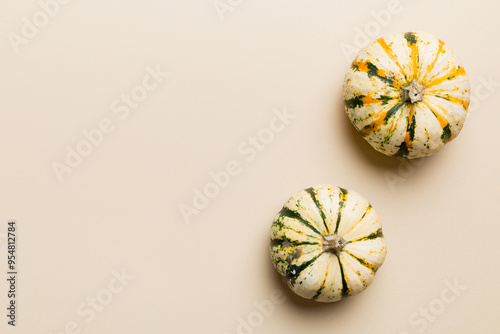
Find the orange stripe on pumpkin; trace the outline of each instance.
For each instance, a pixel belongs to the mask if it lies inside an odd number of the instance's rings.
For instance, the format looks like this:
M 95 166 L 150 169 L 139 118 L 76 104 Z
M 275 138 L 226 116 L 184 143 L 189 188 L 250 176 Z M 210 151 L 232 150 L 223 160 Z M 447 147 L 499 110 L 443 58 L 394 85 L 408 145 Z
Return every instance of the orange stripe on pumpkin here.
M 427 101 L 423 101 L 423 102 L 431 111 L 437 119 L 439 121 L 441 128 L 442 128 L 446 127 L 449 123 L 442 115 L 433 109 Z M 441 108 L 444 112 L 446 115 L 446 111 L 445 110 Z
M 464 88 L 456 87 L 452 88 L 448 89 L 449 88 L 444 89 L 438 88 L 432 88 L 430 87 L 426 89 L 426 93 L 433 95 L 433 93 L 447 92 L 456 91 L 462 90 Z
M 369 72 L 368 63 L 370 61 L 354 61 L 352 65 L 355 66 L 357 66 L 359 71 L 365 72 Z M 386 71 L 382 69 L 378 69 L 377 67 L 377 75 L 384 77 L 386 77 Z
M 466 75 L 465 71 L 463 67 L 459 67 L 459 68 L 454 67 L 449 73 L 439 78 L 435 79 L 430 82 L 426 83 L 427 88 L 428 87 L 435 86 L 440 84 L 447 80 L 450 80 L 454 79 L 460 75 Z
M 364 106 L 376 103 L 382 102 L 385 100 L 381 99 L 373 98 L 374 93 L 370 93 L 367 95 L 360 99 L 363 103 L 363 107 Z
M 447 116 L 451 117 L 454 122 L 457 122 L 457 119 L 453 113 L 449 113 L 446 109 L 438 104 L 433 105 L 440 110 L 442 114 Z
M 412 43 L 408 41 L 407 43 L 409 48 L 410 48 L 411 53 L 412 67 L 412 71 L 413 79 L 418 79 L 419 75 L 419 70 L 418 59 L 419 51 L 417 45 L 417 43 Z
M 410 139 L 410 129 L 412 125 L 414 113 L 414 105 L 413 102 L 410 106 L 410 113 L 408 122 L 407 126 L 407 130 L 405 136 L 405 142 L 407 147 L 409 148 L 413 147 L 413 140 Z
M 378 117 L 371 122 L 372 126 L 368 128 L 364 128 L 359 131 L 361 131 L 363 135 L 368 135 L 372 133 L 374 131 L 378 131 L 380 128 L 384 123 L 384 119 L 387 113 L 387 112 L 380 114 Z
M 364 61 L 357 61 L 355 60 L 352 64 L 352 66 L 357 66 L 358 70 L 362 72 L 368 72 L 369 70 L 367 65 L 367 61 L 363 62 Z
M 368 67 L 368 63 L 371 63 L 368 61 L 359 61 L 355 60 L 352 64 L 351 66 L 356 66 L 358 71 L 367 73 L 371 70 Z M 379 77 L 388 78 L 387 72 L 384 70 L 377 67 L 377 71 L 376 73 Z M 396 89 L 400 88 L 403 84 L 394 79 L 396 78 L 389 78 L 392 82 L 393 87 Z
M 392 108 L 396 106 L 396 104 L 394 105 L 388 105 L 384 112 L 383 111 L 379 112 L 377 117 L 373 120 L 370 123 L 371 126 L 367 128 L 366 127 L 361 129 L 360 132 L 364 135 L 368 135 L 375 131 L 378 131 L 384 124 L 385 126 L 384 120 L 387 115 L 387 114 Z
M 437 50 L 435 58 L 431 64 L 427 66 L 426 72 L 423 78 L 422 77 L 422 81 L 425 85 L 425 81 L 428 75 L 430 74 L 434 67 L 440 55 L 443 51 L 444 42 L 440 40 L 439 39 L 439 43 L 438 50 Z
M 463 106 L 465 110 L 467 110 L 469 105 L 469 101 L 464 100 L 450 95 L 444 95 L 436 94 L 433 96 L 437 97 L 442 98 L 449 101 L 453 103 L 457 103 L 462 105 Z
M 404 69 L 400 64 L 397 59 L 397 55 L 393 52 L 392 48 L 388 46 L 389 45 L 385 42 L 384 38 L 381 38 L 377 40 L 377 41 L 382 48 L 388 56 L 398 67 L 403 75 L 406 76 L 405 70 Z

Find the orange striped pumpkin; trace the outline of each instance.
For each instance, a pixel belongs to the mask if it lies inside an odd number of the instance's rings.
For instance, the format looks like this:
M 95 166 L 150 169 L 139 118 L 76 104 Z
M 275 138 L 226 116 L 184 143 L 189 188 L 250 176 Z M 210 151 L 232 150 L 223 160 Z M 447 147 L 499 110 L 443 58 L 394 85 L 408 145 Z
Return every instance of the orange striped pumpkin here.
M 408 32 L 388 36 L 375 41 L 359 52 L 347 73 L 344 82 L 344 97 L 346 112 L 353 125 L 376 150 L 387 155 L 408 158 L 416 158 L 428 156 L 438 151 L 448 142 L 456 137 L 462 129 L 465 120 L 470 99 L 470 89 L 468 77 L 457 55 L 442 41 L 427 33 L 419 32 Z

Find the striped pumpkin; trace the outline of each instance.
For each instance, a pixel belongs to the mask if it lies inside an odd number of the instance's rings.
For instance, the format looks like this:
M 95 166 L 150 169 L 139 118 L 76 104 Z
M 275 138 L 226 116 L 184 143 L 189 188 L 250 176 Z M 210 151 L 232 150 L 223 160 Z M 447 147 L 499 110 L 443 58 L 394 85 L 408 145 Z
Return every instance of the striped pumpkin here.
M 353 125 L 376 150 L 387 155 L 409 158 L 417 158 L 430 155 L 438 151 L 449 141 L 455 138 L 463 127 L 470 99 L 470 90 L 468 77 L 456 54 L 442 41 L 427 33 L 406 32 L 378 39 L 359 52 L 347 73 L 344 82 L 344 99 L 347 113 Z
M 372 281 L 376 272 L 383 263 L 386 255 L 386 246 L 379 217 L 371 205 L 360 195 L 352 191 L 330 185 L 320 185 L 299 192 L 290 198 L 275 218 L 271 228 L 270 254 L 275 268 L 286 279 L 289 286 L 295 293 L 305 298 L 325 302 L 332 302 L 357 294 L 365 289 Z

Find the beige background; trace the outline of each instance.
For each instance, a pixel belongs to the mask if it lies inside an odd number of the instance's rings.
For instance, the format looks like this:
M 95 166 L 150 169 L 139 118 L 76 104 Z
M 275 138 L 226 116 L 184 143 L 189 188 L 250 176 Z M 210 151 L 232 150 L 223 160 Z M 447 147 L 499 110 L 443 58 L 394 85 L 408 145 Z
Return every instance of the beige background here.
M 30 19 L 41 10 L 35 1 L 2 1 L 0 5 L 0 149 L 0 223 L 2 278 L 5 273 L 5 233 L 7 220 L 16 219 L 19 226 L 19 293 L 18 326 L 11 328 L 2 314 L 1 332 L 14 333 L 342 333 L 499 333 L 499 207 L 498 100 L 500 93 L 499 1 L 402 1 L 382 28 L 372 13 L 387 9 L 390 1 L 236 1 L 221 20 L 211 1 L 71 1 L 67 4 L 15 53 L 7 34 L 21 34 L 24 16 Z M 475 104 L 460 136 L 435 155 L 410 168 L 405 162 L 378 154 L 354 131 L 343 110 L 342 80 L 350 61 L 340 46 L 355 45 L 356 31 L 368 29 L 373 38 L 390 33 L 412 30 L 430 31 L 451 45 L 461 57 L 470 78 Z M 292 193 L 319 183 L 331 183 L 358 191 L 372 203 L 382 217 L 388 248 L 387 260 L 370 288 L 358 296 L 335 304 L 318 304 L 294 298 L 275 273 L 268 255 L 268 232 L 273 217 Z M 230 160 L 238 161 L 241 172 L 187 224 L 179 211 L 180 204 L 190 205 L 195 192 L 211 181 L 209 173 L 223 170 Z M 92 129 L 108 117 L 115 127 L 71 173 L 64 174 L 61 183 L 53 169 L 53 161 L 64 163 L 67 145 L 74 148 L 85 138 L 81 131 Z M 124 121 L 110 108 L 113 101 L 142 83 L 148 66 L 170 73 Z M 275 110 L 285 108 L 296 117 L 249 163 L 237 148 L 269 125 Z M 91 320 L 77 309 L 90 298 L 110 296 L 108 285 L 122 268 L 134 278 Z M 277 288 L 287 299 L 260 319 L 255 302 L 269 303 Z M 453 281 L 466 288 L 455 295 L 449 290 L 445 304 L 442 294 Z M 6 281 L 0 281 L 1 310 L 6 308 Z M 432 306 L 437 314 L 427 320 L 419 314 Z M 254 327 L 237 330 L 250 317 Z M 391 186 L 386 177 L 398 178 Z M 484 86 L 491 79 L 497 86 Z

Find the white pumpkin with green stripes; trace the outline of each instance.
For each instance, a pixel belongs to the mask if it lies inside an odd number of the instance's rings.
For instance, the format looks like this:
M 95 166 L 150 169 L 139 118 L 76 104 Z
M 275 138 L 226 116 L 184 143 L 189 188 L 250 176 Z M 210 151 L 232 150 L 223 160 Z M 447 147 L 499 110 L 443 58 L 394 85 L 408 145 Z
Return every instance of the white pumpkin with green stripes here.
M 271 238 L 270 253 L 275 268 L 286 280 L 290 288 L 301 297 L 322 302 L 333 302 L 359 293 L 368 287 L 372 281 L 376 272 L 383 264 L 386 254 L 386 244 L 383 236 L 381 222 L 378 215 L 371 205 L 358 193 L 331 185 L 320 185 L 299 192 L 289 199 L 274 220 L 271 229 Z
M 353 125 L 376 150 L 387 155 L 409 158 L 417 158 L 430 155 L 438 151 L 448 142 L 456 137 L 463 127 L 470 100 L 470 89 L 468 77 L 457 55 L 447 44 L 430 34 L 421 32 L 409 32 L 392 35 L 376 40 L 360 51 L 347 73 L 344 82 L 344 99 L 347 113 Z

